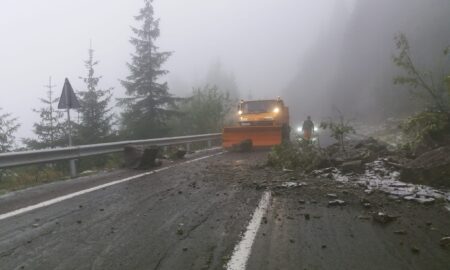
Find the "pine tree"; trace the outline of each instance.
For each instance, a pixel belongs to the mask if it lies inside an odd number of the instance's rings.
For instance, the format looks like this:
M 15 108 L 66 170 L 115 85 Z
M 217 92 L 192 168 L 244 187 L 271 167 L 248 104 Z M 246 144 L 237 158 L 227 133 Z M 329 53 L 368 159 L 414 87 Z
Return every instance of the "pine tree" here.
M 95 76 L 95 72 L 94 68 L 99 62 L 94 60 L 94 51 L 91 46 L 88 51 L 89 56 L 85 62 L 85 66 L 87 70 L 87 77 L 80 77 L 86 85 L 86 91 L 79 91 L 78 93 L 80 97 L 80 105 L 79 112 L 81 120 L 78 126 L 78 132 L 77 132 L 79 143 L 84 144 L 92 144 L 106 141 L 111 134 L 113 122 L 112 121 L 114 116 L 110 111 L 109 104 L 112 97 L 112 88 L 104 90 L 96 88 L 102 76 Z
M 0 113 L 0 153 L 7 152 L 11 151 L 14 146 L 15 136 L 15 134 L 20 126 L 17 122 L 17 118 L 12 118 L 11 114 L 7 113 Z M 0 107 L 0 111 L 2 110 Z
M 130 41 L 135 47 L 135 52 L 132 56 L 131 63 L 127 63 L 131 74 L 126 79 L 120 82 L 126 89 L 127 98 L 122 98 L 120 104 L 126 108 L 122 114 L 122 130 L 125 136 L 131 138 L 143 138 L 163 136 L 167 134 L 168 130 L 166 123 L 167 119 L 175 113 L 173 107 L 176 99 L 168 92 L 168 87 L 167 82 L 161 82 L 158 80 L 169 72 L 160 68 L 162 65 L 170 56 L 172 52 L 159 52 L 159 48 L 155 44 L 155 40 L 160 36 L 159 23 L 159 19 L 154 19 L 154 11 L 152 5 L 153 0 L 144 0 L 145 5 L 140 11 L 139 15 L 134 18 L 138 21 L 142 23 L 141 28 L 132 28 L 135 35 Z
M 56 110 L 57 104 L 59 100 L 59 97 L 54 97 L 53 87 L 51 77 L 49 79 L 49 85 L 46 86 L 48 89 L 46 98 L 41 98 L 40 101 L 45 105 L 41 108 L 32 110 L 37 113 L 38 113 L 40 117 L 40 121 L 34 124 L 34 133 L 37 135 L 37 139 L 25 139 L 24 142 L 28 147 L 34 149 L 53 148 L 57 146 L 64 146 L 66 140 L 64 115 L 62 111 Z

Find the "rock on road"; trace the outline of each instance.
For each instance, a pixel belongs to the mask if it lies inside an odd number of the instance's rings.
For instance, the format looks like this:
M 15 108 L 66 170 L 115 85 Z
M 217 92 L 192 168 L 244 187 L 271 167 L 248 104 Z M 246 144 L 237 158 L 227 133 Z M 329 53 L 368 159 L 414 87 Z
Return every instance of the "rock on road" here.
M 389 200 L 382 194 L 365 195 L 362 190 L 325 179 L 301 179 L 306 185 L 283 187 L 286 181 L 299 182 L 300 178 L 292 172 L 283 172 L 263 166 L 268 152 L 226 153 L 190 163 L 183 162 L 162 171 L 96 190 L 47 206 L 0 220 L 0 269 L 225 269 L 264 192 L 270 190 L 272 197 L 258 229 L 245 269 L 450 269 L 450 250 L 439 245 L 440 238 L 450 235 L 450 216 L 448 211 L 437 206 L 427 206 L 406 202 L 399 203 Z M 53 183 L 17 192 L 0 197 L 0 215 L 31 205 L 142 173 L 138 171 L 122 170 L 95 176 Z M 388 224 L 380 224 L 371 219 L 372 212 L 381 211 L 395 215 L 396 219 Z M 347 203 L 343 206 L 328 206 L 330 193 Z M 362 197 L 371 203 L 370 210 L 360 203 Z M 206 152 L 201 155 L 207 155 L 215 152 Z

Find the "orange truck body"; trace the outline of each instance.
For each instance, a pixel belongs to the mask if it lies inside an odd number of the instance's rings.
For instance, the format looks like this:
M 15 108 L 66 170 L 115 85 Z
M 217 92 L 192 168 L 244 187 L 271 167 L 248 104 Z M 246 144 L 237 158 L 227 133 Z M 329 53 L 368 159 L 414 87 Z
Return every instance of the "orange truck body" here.
M 289 134 L 290 130 L 289 125 L 289 109 L 279 97 L 278 99 L 268 100 L 241 101 L 238 106 L 238 113 L 237 111 L 238 123 L 236 126 L 227 127 L 223 128 L 222 139 L 223 148 L 228 149 L 239 144 L 243 141 L 250 139 L 252 141 L 253 147 L 260 148 L 265 148 L 280 144 L 285 140 L 289 140 Z

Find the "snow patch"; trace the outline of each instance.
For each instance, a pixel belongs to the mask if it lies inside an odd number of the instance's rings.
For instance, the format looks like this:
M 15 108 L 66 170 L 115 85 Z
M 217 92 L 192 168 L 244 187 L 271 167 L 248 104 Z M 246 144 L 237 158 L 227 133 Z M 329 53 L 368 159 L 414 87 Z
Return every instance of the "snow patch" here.
M 379 159 L 375 161 L 367 164 L 364 174 L 343 174 L 338 168 L 331 168 L 315 171 L 314 174 L 323 177 L 328 177 L 333 179 L 338 182 L 351 183 L 365 188 L 365 191 L 368 195 L 377 190 L 381 191 L 395 199 L 402 199 L 410 201 L 413 201 L 424 204 L 428 204 L 432 203 L 436 200 L 446 200 L 450 201 L 450 191 L 442 191 L 428 186 L 402 182 L 398 180 L 401 172 L 393 170 L 386 167 L 383 159 Z
M 281 184 L 281 188 L 282 187 L 288 188 L 299 187 L 307 185 L 305 182 L 285 182 Z

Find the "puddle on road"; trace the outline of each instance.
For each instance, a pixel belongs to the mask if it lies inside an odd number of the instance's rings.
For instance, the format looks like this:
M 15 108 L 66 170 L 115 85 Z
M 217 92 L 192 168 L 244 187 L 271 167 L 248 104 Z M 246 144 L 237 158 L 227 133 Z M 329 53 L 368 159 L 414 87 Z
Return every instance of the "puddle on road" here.
M 334 180 L 345 183 L 351 183 L 365 188 L 365 192 L 369 194 L 376 190 L 382 191 L 388 195 L 393 199 L 401 199 L 409 201 L 413 201 L 424 204 L 430 204 L 437 200 L 442 200 L 450 202 L 450 191 L 443 191 L 428 186 L 412 184 L 399 181 L 400 172 L 387 169 L 382 159 L 366 164 L 366 168 L 364 174 L 343 174 L 338 168 L 329 168 L 315 171 L 314 174 L 323 177 L 330 177 L 330 173 Z M 450 211 L 450 205 L 446 205 L 446 209 Z

